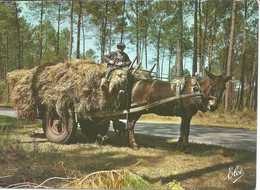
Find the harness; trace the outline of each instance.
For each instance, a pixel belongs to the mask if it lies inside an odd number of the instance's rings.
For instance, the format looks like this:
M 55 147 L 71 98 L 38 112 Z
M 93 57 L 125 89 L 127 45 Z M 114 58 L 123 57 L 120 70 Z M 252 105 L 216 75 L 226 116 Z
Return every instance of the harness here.
M 176 78 L 171 81 L 171 88 L 174 92 L 176 89 L 176 96 L 180 96 L 184 88 L 185 84 L 185 77 L 178 77 L 180 78 Z
M 201 90 L 200 85 L 196 77 L 192 77 L 191 80 L 192 88 L 191 89 L 192 93 L 196 93 L 197 94 L 201 93 Z M 202 96 L 197 96 L 195 97 L 198 104 L 199 100 L 200 102 L 201 97 Z
M 196 94 L 203 93 L 204 96 L 207 100 L 212 99 L 218 100 L 218 98 L 212 95 L 211 94 L 210 92 L 211 86 L 210 84 L 209 94 L 207 95 L 204 94 L 201 90 L 200 83 L 199 85 L 198 78 L 196 77 L 192 77 L 191 81 L 192 83 L 192 93 L 198 93 Z M 200 101 L 201 97 L 202 96 L 196 96 L 197 103 Z
M 185 78 L 183 77 L 179 77 L 181 78 L 177 78 L 171 81 L 171 89 L 176 92 L 176 95 L 177 97 L 181 95 L 185 86 Z M 192 87 L 191 88 L 191 92 L 193 93 L 200 94 L 201 92 L 200 84 L 199 83 L 197 79 L 198 78 L 192 77 L 191 80 Z M 147 101 L 143 102 L 139 102 L 138 104 L 136 103 L 132 105 L 134 105 L 143 104 L 141 103 L 149 102 L 151 98 L 152 91 L 154 86 L 158 80 L 154 80 L 149 88 L 148 96 L 147 97 Z M 134 87 L 132 91 L 133 94 L 135 94 L 135 92 L 138 87 L 140 82 L 144 80 L 139 80 Z M 199 103 L 201 96 L 195 96 L 197 103 Z M 208 96 L 211 98 L 216 99 L 216 98 L 212 96 Z
M 210 85 L 209 93 L 207 97 L 209 99 L 213 99 L 218 100 L 218 98 L 212 95 L 211 96 L 211 91 L 210 93 L 212 86 Z
M 148 103 L 150 101 L 151 97 L 152 90 L 154 85 L 157 81 L 158 80 L 154 80 L 151 86 L 150 87 L 148 97 Z
M 176 95 L 177 97 L 181 95 L 183 91 L 185 84 L 185 77 L 178 77 L 180 78 L 176 78 L 171 81 L 171 89 L 174 91 L 176 91 Z M 191 85 L 192 83 L 191 89 L 191 93 L 199 94 L 201 93 L 201 89 L 200 85 L 198 81 L 198 79 L 199 78 L 193 77 L 191 79 Z M 199 103 L 201 99 L 201 96 L 196 96 L 195 99 L 196 97 L 196 102 Z M 180 99 L 179 102 L 180 104 Z

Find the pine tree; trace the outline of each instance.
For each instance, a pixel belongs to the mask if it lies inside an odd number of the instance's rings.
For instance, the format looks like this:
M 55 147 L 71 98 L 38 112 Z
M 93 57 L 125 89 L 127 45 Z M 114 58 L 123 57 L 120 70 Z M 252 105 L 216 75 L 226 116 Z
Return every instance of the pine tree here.
M 234 0 L 233 4 L 232 15 L 231 29 L 230 38 L 230 42 L 228 54 L 227 67 L 226 72 L 226 76 L 230 76 L 232 73 L 232 60 L 233 50 L 235 34 L 235 26 L 236 14 L 237 2 L 238 1 Z M 232 106 L 232 102 L 231 95 L 232 97 L 231 85 L 231 81 L 228 81 L 226 85 L 225 100 L 225 113 L 229 112 Z

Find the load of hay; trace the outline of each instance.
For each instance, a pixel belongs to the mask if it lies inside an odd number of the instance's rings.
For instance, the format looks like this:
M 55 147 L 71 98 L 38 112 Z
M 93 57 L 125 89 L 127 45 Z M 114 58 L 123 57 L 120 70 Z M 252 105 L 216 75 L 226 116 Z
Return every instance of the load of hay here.
M 44 106 L 50 110 L 55 110 L 61 117 L 64 116 L 64 110 L 72 109 L 76 112 L 84 115 L 84 118 L 90 112 L 101 110 L 105 108 L 106 104 L 106 99 L 102 94 L 100 86 L 101 80 L 105 75 L 106 68 L 106 64 L 99 64 L 91 60 L 75 60 L 64 63 L 60 63 L 53 65 L 44 65 L 36 67 L 30 70 L 20 70 L 11 72 L 7 74 L 7 81 L 10 87 L 10 99 L 17 113 L 18 117 L 23 117 L 27 119 L 32 120 L 36 118 L 39 107 Z M 138 79 L 142 79 L 147 78 L 147 74 L 138 72 L 133 75 Z

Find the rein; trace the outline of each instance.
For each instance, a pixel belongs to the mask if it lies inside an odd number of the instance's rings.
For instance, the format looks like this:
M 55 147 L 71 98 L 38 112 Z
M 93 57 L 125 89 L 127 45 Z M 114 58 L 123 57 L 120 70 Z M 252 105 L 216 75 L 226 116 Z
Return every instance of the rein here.
M 212 99 L 219 100 L 214 96 L 210 95 L 206 97 L 209 99 Z

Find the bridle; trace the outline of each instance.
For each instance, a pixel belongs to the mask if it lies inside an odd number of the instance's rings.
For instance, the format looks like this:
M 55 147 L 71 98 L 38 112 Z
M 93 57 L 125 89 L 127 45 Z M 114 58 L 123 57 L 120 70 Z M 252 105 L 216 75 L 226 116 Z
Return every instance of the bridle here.
M 204 92 L 201 91 L 201 87 L 200 86 L 199 81 L 196 80 L 192 85 L 193 87 L 193 93 L 202 93 L 203 95 L 203 97 L 207 100 L 211 99 L 218 100 L 218 98 L 212 95 L 211 92 L 210 93 L 212 87 L 210 83 L 210 88 L 209 88 L 207 96 Z
M 210 83 L 209 93 L 206 97 L 208 98 L 206 99 L 211 99 L 218 100 L 218 98 L 212 95 L 211 94 L 211 89 L 212 87 Z

